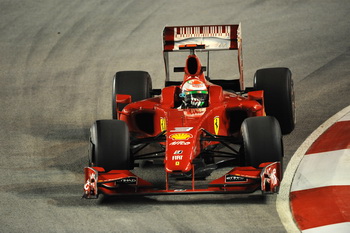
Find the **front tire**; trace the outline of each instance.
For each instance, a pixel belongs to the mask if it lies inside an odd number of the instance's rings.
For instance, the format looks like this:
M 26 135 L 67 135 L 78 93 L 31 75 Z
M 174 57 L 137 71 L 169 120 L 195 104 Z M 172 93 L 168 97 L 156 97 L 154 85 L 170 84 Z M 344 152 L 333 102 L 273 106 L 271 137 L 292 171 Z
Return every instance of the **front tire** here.
M 247 166 L 252 166 L 258 168 L 261 163 L 268 162 L 282 162 L 283 150 L 282 140 L 282 136 L 279 124 L 277 120 L 273 117 L 267 116 L 262 116 L 260 117 L 251 117 L 244 120 L 241 127 L 241 131 L 243 138 L 244 148 L 245 162 Z
M 133 160 L 130 153 L 130 144 L 129 133 L 128 128 L 124 121 L 116 120 L 97 120 L 91 128 L 89 162 L 91 166 L 103 167 L 105 171 L 116 170 L 129 170 L 133 169 Z

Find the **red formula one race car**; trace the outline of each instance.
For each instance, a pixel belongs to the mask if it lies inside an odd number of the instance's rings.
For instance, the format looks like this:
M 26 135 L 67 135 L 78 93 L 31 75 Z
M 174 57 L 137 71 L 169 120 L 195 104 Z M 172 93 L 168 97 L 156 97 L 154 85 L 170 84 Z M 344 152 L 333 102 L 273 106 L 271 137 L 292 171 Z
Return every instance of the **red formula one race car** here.
M 254 79 L 254 87 L 245 89 L 243 79 L 242 46 L 241 29 L 240 25 L 212 25 L 208 26 L 185 26 L 165 27 L 163 33 L 163 48 L 166 73 L 165 86 L 162 90 L 152 89 L 152 83 L 149 73 L 142 71 L 118 71 L 114 77 L 112 105 L 113 119 L 96 121 L 91 128 L 89 166 L 85 168 L 84 198 L 97 198 L 99 194 L 110 195 L 139 195 L 221 193 L 248 193 L 260 190 L 264 193 L 277 193 L 282 177 L 282 160 L 283 154 L 282 135 L 290 133 L 294 128 L 295 122 L 293 82 L 289 68 L 270 68 L 257 70 Z M 221 50 L 238 51 L 238 70 L 237 79 L 215 79 L 209 76 L 209 53 Z M 181 81 L 170 81 L 169 60 L 170 52 L 188 52 L 184 67 L 174 67 L 174 72 L 181 72 Z M 141 164 L 143 167 L 146 162 L 154 167 L 161 166 L 161 181 L 152 182 L 139 174 L 142 168 L 134 168 Z M 206 66 L 202 65 L 199 58 L 200 53 L 206 55 Z M 152 173 L 148 167 L 148 178 Z

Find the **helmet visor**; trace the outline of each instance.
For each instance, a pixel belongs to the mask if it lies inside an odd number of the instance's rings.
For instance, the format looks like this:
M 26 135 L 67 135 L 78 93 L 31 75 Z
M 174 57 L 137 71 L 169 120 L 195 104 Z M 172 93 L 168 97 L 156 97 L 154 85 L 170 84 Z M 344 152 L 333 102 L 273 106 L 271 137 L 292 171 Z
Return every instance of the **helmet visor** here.
M 207 107 L 206 106 L 208 105 L 206 104 L 208 97 L 208 91 L 187 91 L 183 94 L 185 94 L 184 101 L 185 101 L 187 106 L 191 108 Z

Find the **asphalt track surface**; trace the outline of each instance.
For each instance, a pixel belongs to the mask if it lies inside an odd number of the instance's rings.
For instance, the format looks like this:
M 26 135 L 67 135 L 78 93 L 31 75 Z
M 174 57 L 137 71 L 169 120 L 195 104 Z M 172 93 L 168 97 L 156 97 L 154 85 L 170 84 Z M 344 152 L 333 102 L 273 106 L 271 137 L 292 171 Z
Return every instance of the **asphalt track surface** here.
M 154 88 L 161 88 L 164 78 L 164 70 L 161 49 L 161 32 L 165 25 L 223 24 L 242 22 L 244 63 L 247 85 L 251 84 L 252 78 L 256 69 L 268 67 L 288 67 L 292 70 L 295 83 L 298 122 L 295 131 L 285 138 L 285 166 L 296 150 L 309 134 L 332 115 L 350 104 L 350 2 L 341 0 L 313 1 L 157 1 L 95 1 L 68 1 L 0 0 L 0 80 L 1 86 L 0 161 L 0 232 L 259 232 L 286 232 L 276 212 L 276 195 L 263 197 L 258 193 L 247 195 L 217 195 L 167 196 L 89 200 L 81 199 L 83 182 L 83 167 L 87 165 L 87 152 L 89 128 L 95 119 L 111 119 L 110 101 L 112 77 L 117 70 L 146 70 L 152 75 Z M 237 59 L 232 58 L 233 66 Z

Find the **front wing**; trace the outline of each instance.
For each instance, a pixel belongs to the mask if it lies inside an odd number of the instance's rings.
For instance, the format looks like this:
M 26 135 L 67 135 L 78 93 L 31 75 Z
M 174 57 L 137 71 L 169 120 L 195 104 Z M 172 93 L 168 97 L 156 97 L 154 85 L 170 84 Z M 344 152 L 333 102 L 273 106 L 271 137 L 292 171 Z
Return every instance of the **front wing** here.
M 164 195 L 169 194 L 173 195 L 178 194 L 197 194 L 220 193 L 250 193 L 260 189 L 264 193 L 278 193 L 281 179 L 281 166 L 280 162 L 275 162 L 271 163 L 264 163 L 259 166 L 259 168 L 249 167 L 236 167 L 223 176 L 208 183 L 205 188 L 196 188 L 196 180 L 192 178 L 190 188 L 182 189 L 173 189 L 169 187 L 169 173 L 166 174 L 166 183 L 164 189 L 159 189 L 149 182 L 140 178 L 128 170 L 113 170 L 106 173 L 103 168 L 97 167 L 87 167 L 84 169 L 85 175 L 85 181 L 83 198 L 91 199 L 98 198 L 99 193 L 110 196 L 131 195 Z M 193 173 L 191 177 L 195 177 Z

